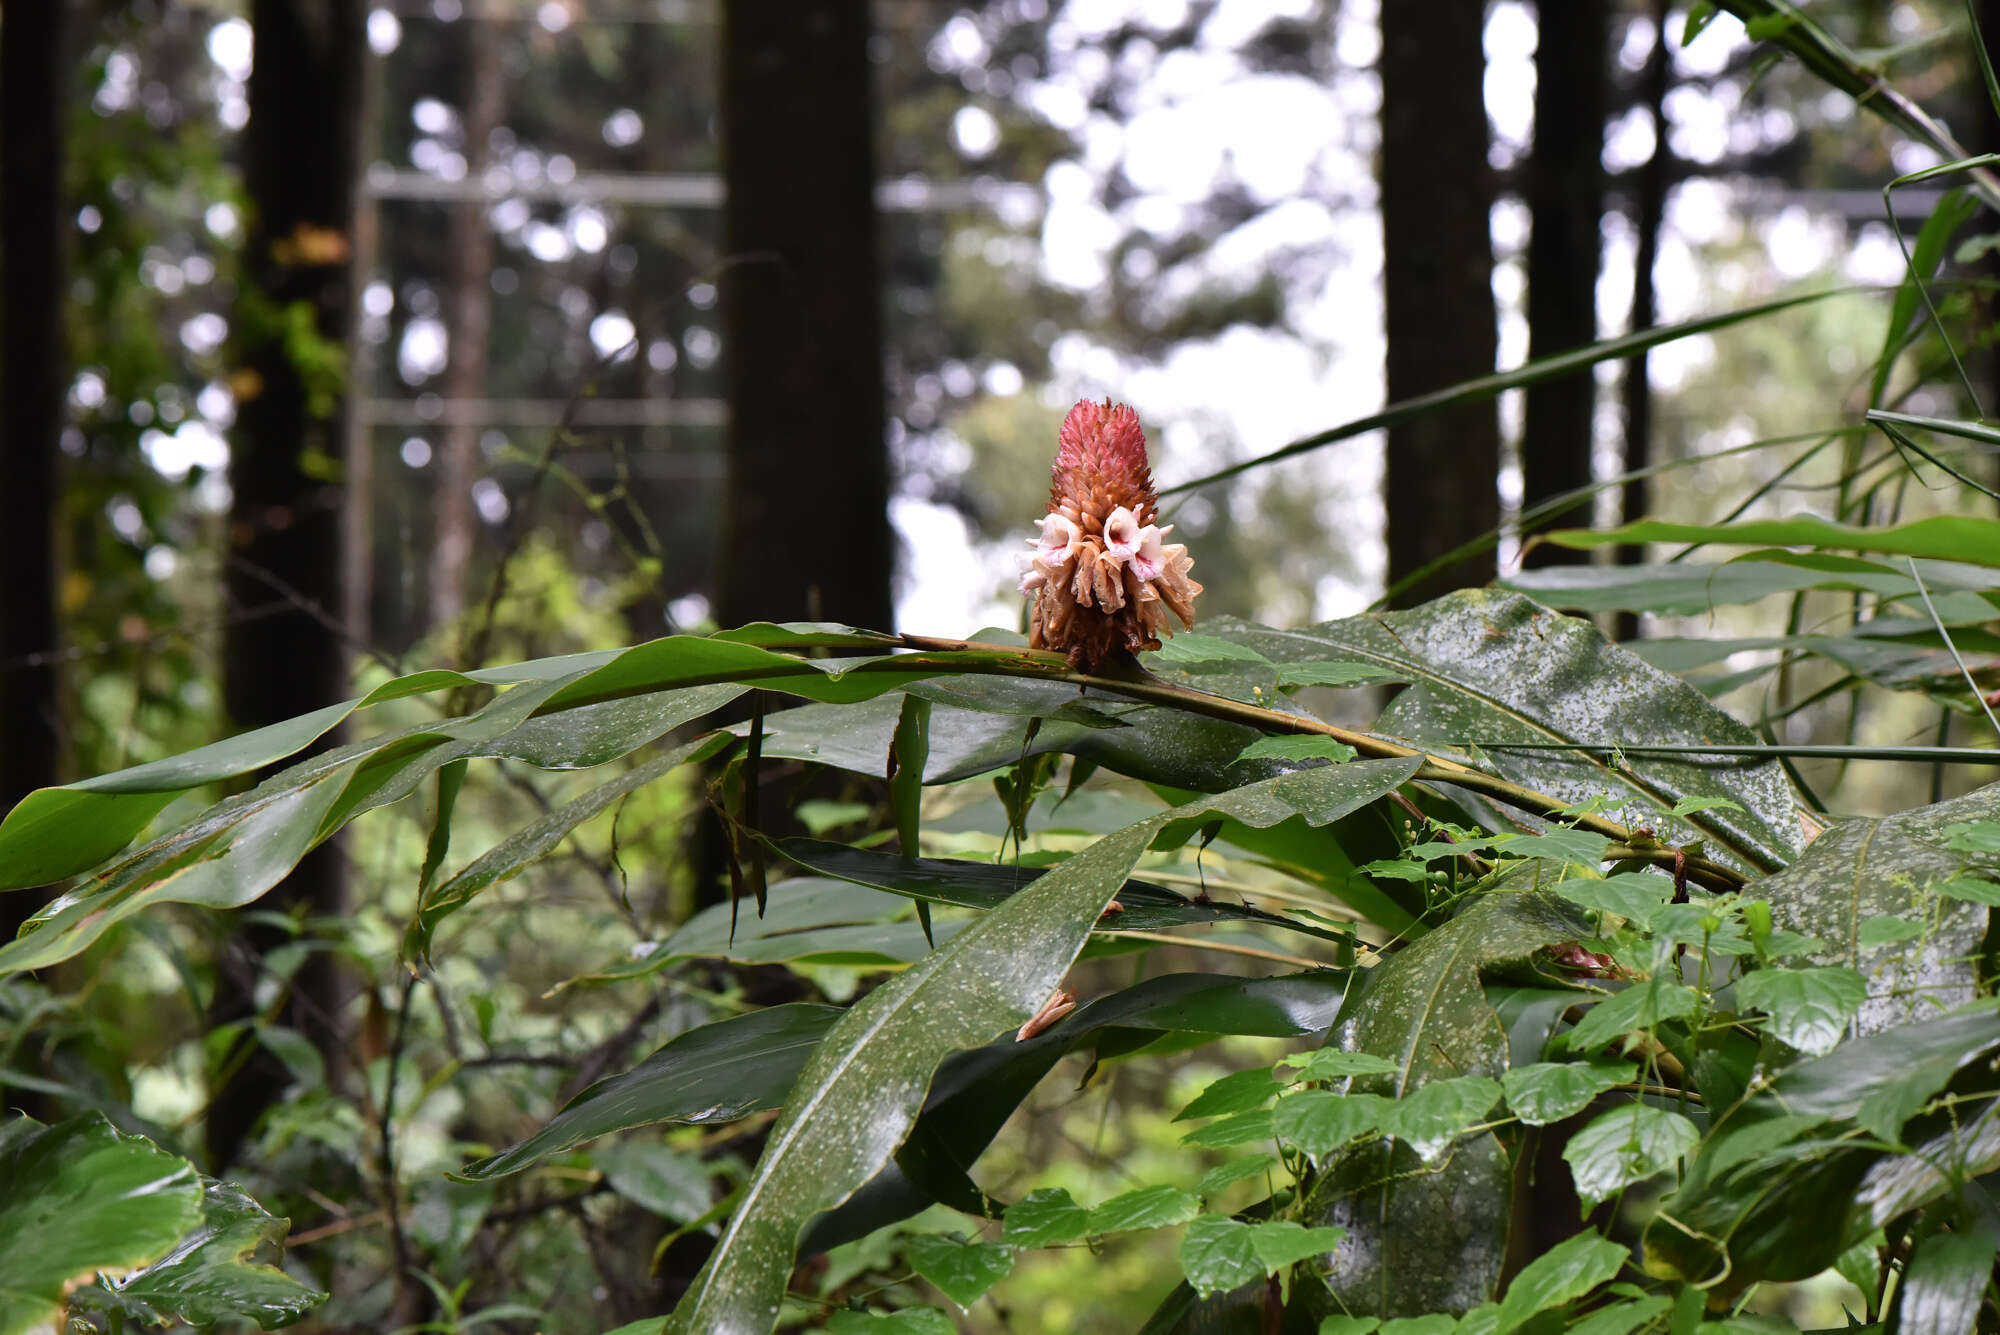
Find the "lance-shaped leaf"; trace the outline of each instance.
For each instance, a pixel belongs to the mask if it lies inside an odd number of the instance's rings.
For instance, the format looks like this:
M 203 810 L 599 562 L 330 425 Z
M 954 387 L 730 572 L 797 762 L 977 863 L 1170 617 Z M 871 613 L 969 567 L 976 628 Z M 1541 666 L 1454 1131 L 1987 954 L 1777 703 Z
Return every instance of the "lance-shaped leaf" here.
M 1952 826 L 2000 818 L 2000 785 L 1990 785 L 1957 798 L 1884 817 L 1841 821 L 1828 828 L 1786 871 L 1755 884 L 1751 892 L 1769 901 L 1774 925 L 1828 943 L 1809 957 L 1813 964 L 1858 970 L 1867 981 L 1867 998 L 1853 1021 L 1864 1035 L 1925 1018 L 1975 998 L 1990 911 L 1986 904 L 1958 897 L 1945 887 L 2000 870 L 2000 857 L 1955 845 Z M 1929 923 L 1929 930 L 1915 940 L 1881 940 L 1863 931 L 1869 921 L 1894 915 Z
M 797 837 L 775 842 L 773 848 L 806 869 L 918 900 L 990 911 L 1047 873 L 1046 869 L 938 858 L 907 858 Z M 1154 883 L 1132 877 L 1118 891 L 1119 910 L 1106 916 L 1099 926 L 1105 929 L 1154 931 L 1178 926 L 1229 921 L 1261 923 L 1331 940 L 1342 940 L 1343 935 L 1304 921 L 1247 906 L 1216 901 L 1205 905 Z M 1412 770 L 1406 762 L 1388 762 Z
M 1376 1140 L 1350 1149 L 1328 1164 L 1310 1190 L 1307 1220 L 1344 1227 L 1348 1235 L 1334 1252 L 1323 1280 L 1345 1310 L 1387 1317 L 1465 1311 L 1492 1298 L 1500 1276 L 1510 1207 L 1510 1164 L 1491 1132 L 1461 1138 L 1432 1163 L 1399 1140 Z M 1500 1076 L 1509 1063 L 1508 1032 L 1486 997 L 1482 978 L 1504 976 L 1524 981 L 1538 976 L 1537 958 L 1546 947 L 1590 935 L 1588 923 L 1572 906 L 1550 894 L 1518 888 L 1533 884 L 1539 864 L 1530 863 L 1509 874 L 1450 921 L 1376 967 L 1346 1007 L 1333 1039 L 1342 1050 L 1373 1054 L 1395 1062 L 1396 1074 L 1356 1077 L 1350 1090 L 1398 1100 L 1433 1082 Z M 1474 1102 L 1491 1103 L 1499 1088 L 1483 1083 Z
M 632 1070 L 597 1082 L 580 1093 L 538 1132 L 503 1153 L 465 1165 L 455 1176 L 467 1181 L 481 1181 L 517 1172 L 585 1141 L 620 1130 L 665 1121 L 700 1123 L 727 1121 L 780 1105 L 810 1054 L 844 1012 L 835 1007 L 794 1003 L 760 1009 L 692 1029 L 667 1043 Z
M 766 910 L 761 916 L 737 915 L 726 902 L 703 910 L 638 959 L 628 959 L 570 982 L 608 982 L 644 977 L 683 960 L 698 958 L 725 959 L 752 964 L 787 962 L 881 967 L 911 963 L 967 924 L 961 919 L 942 924 L 930 932 L 908 919 L 906 904 L 847 882 L 817 876 L 794 877 L 769 886 Z
M 1811 589 L 1870 592 L 1887 599 L 1918 599 L 1918 585 L 1905 565 L 1819 553 L 1797 553 L 1780 550 L 1753 553 L 1724 562 L 1666 562 L 1637 565 L 1561 565 L 1521 571 L 1499 580 L 1500 587 L 1527 594 L 1549 605 L 1582 611 L 1644 610 L 1679 616 L 1699 616 L 1717 607 L 1753 603 L 1767 597 L 1792 594 Z M 1925 588 L 1931 592 L 1948 624 L 1962 618 L 1975 622 L 1993 617 L 1994 605 L 1978 595 L 1992 586 L 1991 571 L 1960 563 L 1924 562 L 1918 568 Z
M 548 812 L 517 831 L 440 884 L 427 888 L 405 938 L 405 960 L 428 962 L 430 943 L 438 924 L 490 886 L 507 879 L 550 852 L 581 825 L 601 814 L 623 798 L 681 766 L 709 757 L 727 745 L 726 737 L 711 735 L 670 750 Z
M 1780 519 L 1749 520 L 1717 525 L 1697 525 L 1648 520 L 1605 530 L 1564 530 L 1549 534 L 1549 541 L 1572 547 L 1657 542 L 1806 547 L 1861 551 L 1987 566 L 2000 565 L 2000 520 L 1967 515 L 1941 515 L 1881 528 L 1838 524 L 1807 514 Z
M 184 845 L 165 839 L 149 851 L 57 898 L 24 926 L 22 935 L 0 947 L 0 974 L 44 967 L 82 951 L 116 923 L 149 906 L 165 903 L 189 903 L 217 909 L 236 908 L 255 900 L 277 884 L 316 842 L 322 822 L 337 803 L 354 764 L 349 762 L 300 787 L 279 786 L 273 795 L 260 790 L 218 806 L 206 817 L 180 832 Z
M 1227 622 L 1208 627 L 1212 633 L 1248 644 L 1274 660 L 1332 658 L 1375 664 L 1408 676 L 1412 682 L 1376 721 L 1373 731 L 1454 752 L 1471 750 L 1505 778 L 1572 802 L 1610 794 L 1612 813 L 1632 825 L 1649 825 L 1659 838 L 1676 844 L 1705 838 L 1713 850 L 1752 868 L 1769 870 L 1789 862 L 1799 844 L 1791 791 L 1777 762 L 1696 755 L 1655 758 L 1641 768 L 1617 764 L 1610 754 L 1586 750 L 1535 750 L 1535 745 L 1756 744 L 1756 733 L 1717 710 L 1699 691 L 1612 644 L 1587 620 L 1561 616 L 1517 594 L 1465 589 L 1410 611 L 1361 616 L 1286 632 Z M 1735 805 L 1672 817 L 1671 809 L 1686 798 L 1725 798 Z
M 692 1335 L 760 1335 L 775 1326 L 799 1231 L 809 1217 L 843 1200 L 885 1164 L 910 1127 L 938 1061 L 951 1049 L 975 1046 L 1027 1018 L 1056 987 L 1098 917 L 1150 840 L 1161 819 L 1156 817 L 1101 840 L 858 1003 L 826 1038 L 805 1071 L 712 1255 L 674 1312 L 668 1328 Z
M 859 1003 L 827 1038 L 804 1073 L 712 1257 L 675 1311 L 675 1328 L 688 1332 L 763 1332 L 774 1323 L 800 1230 L 808 1218 L 844 1200 L 883 1166 L 909 1129 L 940 1059 L 952 1049 L 974 1047 L 1030 1016 L 1053 991 L 1103 911 L 1144 851 L 1170 822 L 1249 812 L 1269 798 L 1261 783 L 1150 817 L 1096 841 Z M 1393 790 L 1408 774 L 1403 769 L 1344 766 L 1312 774 L 1349 774 L 1347 798 L 1356 808 Z
M 392 680 L 358 701 L 343 703 L 173 758 L 29 795 L 0 824 L 0 889 L 40 884 L 85 870 L 121 848 L 176 795 L 207 783 L 256 771 L 303 749 L 362 706 L 462 685 L 511 685 L 483 713 L 493 717 L 532 702 L 515 724 L 690 687 L 763 687 L 822 701 L 860 701 L 928 677 L 1007 666 L 1044 671 L 1047 665 L 1005 649 L 969 650 L 946 654 L 892 654 L 842 659 L 808 659 L 725 638 L 671 636 L 619 652 L 567 656 L 474 673 L 426 672 Z M 530 741 L 555 739 L 566 747 L 562 725 L 542 725 L 527 733 Z M 442 738 L 462 740 L 457 721 L 445 721 L 430 729 Z M 619 715 L 617 711 L 594 713 L 583 727 L 586 735 Z
M 0 1128 L 0 1335 L 15 1335 L 46 1326 L 73 1283 L 89 1280 L 96 1271 L 141 1266 L 162 1257 L 202 1221 L 202 1187 L 192 1165 L 141 1137 L 118 1132 L 101 1113 L 92 1112 L 50 1127 L 20 1116 Z

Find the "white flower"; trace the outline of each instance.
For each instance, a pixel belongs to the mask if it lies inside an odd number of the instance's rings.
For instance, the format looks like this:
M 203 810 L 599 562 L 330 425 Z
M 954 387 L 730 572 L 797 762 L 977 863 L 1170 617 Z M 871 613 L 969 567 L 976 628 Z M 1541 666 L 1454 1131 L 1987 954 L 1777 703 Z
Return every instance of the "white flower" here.
M 1016 556 L 1017 567 L 1022 571 L 1018 589 L 1024 595 L 1042 587 L 1047 583 L 1047 575 L 1040 560 L 1033 554 L 1023 553 Z
M 1137 549 L 1130 559 L 1130 568 L 1141 580 L 1150 581 L 1160 578 L 1165 572 L 1167 564 L 1161 541 L 1164 535 L 1172 530 L 1172 525 L 1161 527 L 1148 525 L 1141 532 Z
M 1113 509 L 1103 522 L 1104 549 L 1114 562 L 1122 565 L 1140 549 L 1142 531 L 1133 512 L 1128 507 L 1120 506 Z
M 1040 531 L 1040 538 L 1029 540 L 1037 549 L 1036 557 L 1054 568 L 1061 568 L 1074 557 L 1083 539 L 1082 530 L 1073 520 L 1058 512 L 1051 512 L 1035 522 Z

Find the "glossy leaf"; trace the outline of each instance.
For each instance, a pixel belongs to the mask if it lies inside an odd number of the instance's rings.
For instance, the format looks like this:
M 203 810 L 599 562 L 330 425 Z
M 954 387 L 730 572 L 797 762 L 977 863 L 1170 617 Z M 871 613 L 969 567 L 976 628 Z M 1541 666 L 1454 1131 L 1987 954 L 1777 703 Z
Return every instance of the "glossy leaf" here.
M 1054 991 L 1097 919 L 1161 824 L 1164 814 L 1101 839 L 864 998 L 823 1041 L 800 1079 L 714 1252 L 676 1309 L 671 1325 L 687 1335 L 760 1335 L 774 1325 L 800 1231 L 810 1217 L 846 1198 L 884 1165 L 910 1128 L 938 1062 L 951 1050 L 977 1046 L 1027 1019 Z
M 1495 1335 L 1507 1335 L 1536 1314 L 1565 1306 L 1616 1277 L 1630 1256 L 1628 1249 L 1587 1230 L 1535 1257 L 1513 1278 L 1500 1305 Z
M 1178 1257 L 1182 1274 L 1197 1293 L 1206 1294 L 1233 1289 L 1264 1276 L 1264 1265 L 1255 1248 L 1251 1224 L 1215 1215 L 1203 1214 L 1192 1221 L 1178 1249 Z
M 1279 1064 L 1296 1068 L 1296 1079 L 1304 1081 L 1331 1081 L 1355 1076 L 1396 1074 L 1402 1069 L 1399 1062 L 1370 1053 L 1345 1051 L 1333 1048 L 1323 1048 L 1310 1053 L 1283 1058 Z
M 1767 1012 L 1766 1032 L 1809 1055 L 1821 1055 L 1833 1049 L 1867 996 L 1867 982 L 1853 969 L 1838 967 L 1761 969 L 1743 978 L 1736 986 L 1736 996 L 1743 1005 Z
M 1665 1020 L 1684 1018 L 1700 1010 L 1700 999 L 1692 989 L 1659 975 L 1649 980 L 1635 983 L 1594 1005 L 1569 1034 L 1570 1047 L 1575 1051 L 1588 1052 L 1607 1045 L 1631 1032 L 1652 1029 Z
M 970 650 L 949 654 L 896 654 L 846 659 L 796 657 L 724 638 L 670 636 L 615 653 L 575 655 L 475 673 L 425 672 L 388 682 L 360 700 L 334 706 L 177 757 L 29 796 L 0 822 L 0 888 L 40 884 L 84 870 L 122 847 L 177 794 L 206 783 L 255 771 L 304 748 L 363 705 L 463 684 L 510 684 L 480 715 L 526 729 L 524 747 L 554 740 L 560 753 L 575 745 L 566 726 L 537 723 L 543 717 L 690 688 L 713 688 L 725 697 L 751 685 L 824 701 L 861 701 L 926 678 L 1004 665 L 1044 671 L 1045 664 L 1006 649 Z M 466 740 L 471 719 L 442 721 L 429 730 L 448 751 L 437 763 L 482 750 L 453 750 L 447 743 Z M 588 740 L 604 725 L 616 732 L 631 725 L 618 710 L 583 717 L 576 731 Z M 379 772 L 369 782 L 389 786 L 390 801 L 415 781 L 407 775 Z M 357 763 L 357 778 L 369 779 L 369 765 Z M 360 748 L 381 751 L 383 738 Z M 557 754 L 555 763 L 579 763 Z
M 248 1318 L 267 1330 L 290 1324 L 326 1300 L 328 1295 L 299 1282 L 275 1265 L 253 1259 L 259 1249 L 276 1249 L 289 1229 L 289 1220 L 274 1218 L 235 1184 L 210 1180 L 204 1184 L 200 1224 L 180 1239 L 167 1256 L 117 1280 L 103 1280 L 92 1288 L 125 1304 L 140 1303 L 163 1323 L 172 1317 L 197 1326 L 209 1326 L 228 1318 Z M 75 1301 L 87 1301 L 93 1290 L 85 1289 Z
M 1307 1201 L 1306 1220 L 1348 1229 L 1325 1278 L 1334 1299 L 1348 1311 L 1388 1317 L 1443 1311 L 1462 1312 L 1492 1297 L 1499 1279 L 1508 1223 L 1511 1167 L 1490 1131 L 1459 1139 L 1441 1162 L 1426 1166 L 1415 1151 L 1395 1141 L 1375 1141 L 1347 1149 L 1326 1166 Z M 1495 1079 L 1509 1064 L 1508 1036 L 1482 988 L 1485 975 L 1532 976 L 1544 948 L 1590 934 L 1583 917 L 1554 895 L 1519 888 L 1533 883 L 1540 866 L 1526 864 L 1471 901 L 1458 916 L 1375 967 L 1346 1007 L 1333 1036 L 1338 1047 L 1395 1061 L 1397 1074 L 1355 1078 L 1354 1092 L 1406 1098 L 1427 1083 L 1471 1076 Z
M 1904 566 L 1823 553 L 1761 552 L 1722 562 L 1668 562 L 1634 565 L 1558 565 L 1517 572 L 1497 581 L 1501 587 L 1525 593 L 1549 605 L 1586 612 L 1640 610 L 1673 616 L 1701 616 L 1718 607 L 1754 603 L 1768 597 L 1795 594 L 1808 589 L 1873 593 L 1889 600 L 1918 598 L 1918 585 Z M 1949 620 L 1980 621 L 1993 615 L 1993 605 L 1976 596 L 1991 586 L 1991 574 L 1957 563 L 1927 562 L 1918 567 L 1925 587 L 1936 597 L 1954 595 L 1941 608 Z
M 2000 565 L 2000 520 L 1966 515 L 1939 515 L 1891 526 L 1869 527 L 1836 524 L 1808 514 L 1778 519 L 1749 520 L 1708 526 L 1649 520 L 1604 530 L 1564 530 L 1548 534 L 1549 540 L 1560 545 L 1581 548 L 1606 545 L 1658 542 L 1802 547 L 1861 551 L 1989 566 Z
M 1840 821 L 1829 828 L 1785 871 L 1756 884 L 1754 892 L 1769 902 L 1775 926 L 1829 943 L 1808 955 L 1811 964 L 1856 969 L 1866 981 L 1867 995 L 1853 1021 L 1863 1035 L 1924 1019 L 1972 1000 L 1979 992 L 1979 967 L 1990 914 L 1986 904 L 1944 888 L 2000 869 L 1992 858 L 1954 844 L 1953 827 L 2000 816 L 2000 786 L 1987 786 L 1951 800 L 1882 817 Z M 1870 920 L 1898 915 L 1928 922 L 1928 932 L 1917 942 L 1883 941 L 1865 945 L 1861 927 Z
M 1335 1227 L 1307 1227 L 1291 1220 L 1259 1221 L 1251 1225 L 1251 1247 L 1263 1266 L 1266 1274 L 1274 1274 L 1304 1260 L 1325 1254 L 1338 1245 L 1345 1231 Z
M 1176 1187 L 1161 1185 L 1135 1189 L 1110 1198 L 1089 1212 L 1089 1233 L 1104 1234 L 1160 1228 L 1188 1222 L 1200 1211 L 1200 1199 L 1193 1194 Z
M 771 884 L 762 916 L 734 912 L 728 903 L 705 908 L 639 958 L 624 960 L 587 977 L 589 981 L 620 981 L 648 976 L 681 961 L 699 958 L 727 959 L 751 964 L 781 962 L 870 966 L 911 963 L 967 924 L 960 920 L 936 925 L 930 934 L 906 917 L 907 905 L 845 881 L 806 875 Z
M 1562 1155 L 1569 1165 L 1578 1195 L 1589 1209 L 1628 1186 L 1669 1170 L 1699 1141 L 1699 1132 L 1692 1122 L 1679 1114 L 1637 1102 L 1602 1112 L 1568 1141 Z
M 726 1121 L 780 1105 L 814 1048 L 844 1012 L 834 1007 L 794 1003 L 760 1009 L 693 1029 L 673 1039 L 632 1070 L 596 1083 L 580 1093 L 542 1129 L 503 1153 L 468 1164 L 454 1176 L 466 1181 L 486 1180 L 522 1170 L 545 1158 L 603 1134 L 662 1121 L 701 1123 Z
M 1923 1239 L 1912 1256 L 1897 1292 L 1899 1335 L 1971 1335 L 1976 1329 L 1987 1288 L 1992 1279 L 1996 1252 L 1995 1239 L 1982 1229 L 1964 1233 L 1937 1233 Z
M 1704 1284 L 1725 1280 L 1730 1292 L 1762 1279 L 1800 1279 L 1824 1269 L 1882 1221 L 1858 1200 L 1866 1175 L 1890 1169 L 1870 1190 L 1879 1202 L 1907 1208 L 1952 1188 L 1919 1156 L 1885 1158 L 1876 1137 L 1901 1123 L 1961 1072 L 1975 1069 L 2000 1046 L 2000 1014 L 1982 1008 L 1899 1026 L 1843 1043 L 1825 1056 L 1798 1062 L 1722 1117 L 1686 1164 L 1681 1188 L 1660 1204 L 1661 1218 L 1646 1230 L 1648 1267 Z M 1966 1164 L 1976 1146 L 1963 1144 L 1926 1149 L 1939 1163 Z M 1804 1231 L 1790 1226 L 1797 1218 L 1814 1218 L 1820 1227 Z M 1855 1122 L 1874 1127 L 1872 1135 L 1856 1135 Z
M 1226 1149 L 1268 1140 L 1273 1136 L 1273 1116 L 1270 1110 L 1257 1109 L 1227 1115 L 1183 1136 L 1183 1143 L 1207 1149 Z
M 968 1308 L 1013 1269 L 1015 1253 L 1014 1248 L 976 1241 L 966 1241 L 956 1236 L 926 1234 L 912 1238 L 909 1244 L 909 1257 L 914 1271 L 962 1308 Z
M 216 909 L 235 908 L 254 901 L 278 883 L 314 844 L 321 824 L 336 805 L 352 772 L 352 761 L 300 787 L 281 786 L 273 795 L 260 790 L 223 804 L 181 834 L 182 843 L 166 843 L 55 899 L 25 925 L 19 938 L 0 946 L 0 974 L 45 967 L 85 949 L 114 925 L 146 907 L 163 903 L 188 903 Z
M 819 841 L 793 838 L 774 842 L 771 847 L 805 869 L 918 900 L 985 910 L 993 910 L 1046 874 L 1048 869 L 941 858 L 910 858 Z M 1201 904 L 1165 887 L 1133 877 L 1116 892 L 1121 908 L 1097 925 L 1104 930 L 1158 930 L 1187 925 L 1235 921 L 1261 923 L 1331 940 L 1343 939 L 1341 934 L 1305 921 L 1223 901 Z
M 1636 1077 L 1637 1067 L 1631 1062 L 1591 1063 L 1539 1063 L 1511 1068 L 1500 1077 L 1508 1109 L 1521 1121 L 1532 1126 L 1547 1125 L 1578 1114 L 1601 1094 Z
M 1390 1104 L 1385 1117 L 1385 1131 L 1413 1149 L 1425 1163 L 1435 1162 L 1466 1129 L 1483 1118 L 1501 1097 L 1500 1083 L 1485 1076 L 1466 1076 L 1427 1082 Z
M 1067 1052 L 1170 1032 L 1192 1040 L 1228 1033 L 1274 1037 L 1295 1036 L 1322 1031 L 1331 1024 L 1348 991 L 1348 975 L 1333 970 L 1258 979 L 1202 974 L 1166 974 L 1086 1002 L 1051 1028 L 1023 1042 L 1010 1034 L 982 1048 L 948 1056 L 934 1080 L 923 1111 L 896 1158 L 850 1200 L 814 1223 L 807 1246 L 820 1250 L 853 1239 L 959 1194 L 976 1199 L 979 1194 L 964 1175 L 1027 1095 Z
M 1757 869 L 1781 866 L 1797 852 L 1798 839 L 1790 789 L 1776 761 L 1657 757 L 1640 769 L 1614 764 L 1610 756 L 1586 751 L 1508 750 L 1538 743 L 1755 744 L 1756 734 L 1714 708 L 1699 692 L 1607 641 L 1589 621 L 1559 615 L 1519 595 L 1466 589 L 1409 611 L 1357 617 L 1286 632 L 1219 620 L 1210 631 L 1245 644 L 1274 660 L 1333 658 L 1376 665 L 1407 675 L 1413 684 L 1394 698 L 1372 730 L 1456 753 L 1473 747 L 1502 776 L 1567 801 L 1581 802 L 1605 793 L 1632 809 L 1626 823 L 1652 826 L 1660 839 L 1677 843 L 1706 838 L 1712 849 Z M 1667 812 L 1687 797 L 1726 797 L 1743 810 L 1714 809 L 1675 819 Z
M 1078 1240 L 1091 1231 L 1090 1212 L 1075 1203 L 1066 1190 L 1045 1188 L 1036 1190 L 1006 1209 L 1001 1237 L 1002 1243 L 1019 1248 L 1045 1247 Z
M 0 1129 L 0 1335 L 18 1335 L 42 1326 L 54 1316 L 70 1284 L 90 1279 L 96 1271 L 144 1266 L 165 1255 L 202 1223 L 202 1187 L 192 1165 L 141 1137 L 118 1132 L 102 1114 L 93 1112 L 47 1127 L 21 1116 Z
M 1231 1073 L 1211 1083 L 1174 1117 L 1175 1121 L 1224 1115 L 1262 1107 L 1279 1093 L 1281 1086 L 1268 1068 L 1253 1068 Z
M 1286 1095 L 1274 1107 L 1270 1126 L 1275 1137 L 1320 1161 L 1360 1136 L 1380 1130 L 1387 1124 L 1395 1103 L 1376 1094 L 1342 1095 L 1320 1090 L 1310 1090 Z

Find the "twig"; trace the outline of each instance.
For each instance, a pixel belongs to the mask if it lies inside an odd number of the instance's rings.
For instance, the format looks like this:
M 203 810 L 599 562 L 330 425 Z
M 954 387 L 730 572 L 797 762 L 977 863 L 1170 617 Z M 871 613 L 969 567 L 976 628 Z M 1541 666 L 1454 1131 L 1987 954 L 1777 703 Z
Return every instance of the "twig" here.
M 1954 644 L 1932 601 L 1931 597 L 1913 558 L 1906 558 L 1906 563 L 1926 610 L 1967 685 L 1974 699 L 1979 703 L 1992 727 L 2000 734 L 2000 719 L 1996 719 L 1993 708 L 1974 680 L 1970 670 Z
M 400 1218 L 400 1194 L 396 1167 L 393 1124 L 398 1076 L 417 979 L 413 974 L 404 978 L 390 1049 L 387 1055 L 384 1094 L 378 1120 L 384 1210 L 387 1214 L 395 1263 L 396 1286 L 404 1306 L 414 1295 L 410 1292 L 411 1256 L 409 1243 Z
M 629 1047 L 643 1030 L 660 1014 L 664 999 L 656 992 L 619 1030 L 592 1049 L 577 1066 L 576 1074 L 565 1085 L 558 1099 L 558 1103 L 564 1103 L 600 1078 L 612 1060 Z

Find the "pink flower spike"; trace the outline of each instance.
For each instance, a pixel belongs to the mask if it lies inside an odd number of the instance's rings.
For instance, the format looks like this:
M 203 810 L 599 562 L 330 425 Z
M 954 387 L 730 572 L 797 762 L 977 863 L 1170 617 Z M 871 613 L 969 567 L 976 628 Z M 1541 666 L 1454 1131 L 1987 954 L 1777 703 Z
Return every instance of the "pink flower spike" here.
M 1130 558 L 1130 570 L 1142 580 L 1149 581 L 1157 579 L 1166 571 L 1166 561 L 1161 540 L 1162 535 L 1167 529 L 1148 525 L 1142 530 L 1137 550 Z
M 1141 547 L 1142 533 L 1136 517 L 1128 507 L 1120 506 L 1113 509 L 1103 522 L 1104 546 L 1107 554 L 1120 564 L 1131 558 Z

